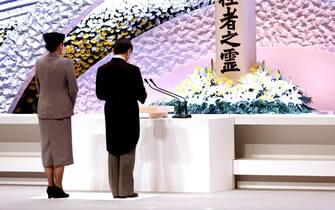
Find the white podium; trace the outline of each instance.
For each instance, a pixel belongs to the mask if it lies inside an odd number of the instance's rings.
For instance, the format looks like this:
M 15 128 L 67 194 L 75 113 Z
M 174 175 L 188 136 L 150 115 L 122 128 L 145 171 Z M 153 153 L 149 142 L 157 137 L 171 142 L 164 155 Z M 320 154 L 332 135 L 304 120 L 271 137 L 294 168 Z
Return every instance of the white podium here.
M 137 146 L 136 155 L 136 161 L 134 173 L 136 191 L 165 192 L 213 192 L 226 190 L 234 188 L 233 164 L 234 154 L 234 117 L 210 116 L 198 115 L 191 119 L 141 119 L 141 135 Z M 105 129 L 104 116 L 100 114 L 94 115 L 77 115 L 72 118 L 74 158 L 75 164 L 67 167 L 64 177 L 64 188 L 71 190 L 88 190 L 101 191 L 109 190 L 108 177 L 108 154 L 106 150 L 105 137 Z

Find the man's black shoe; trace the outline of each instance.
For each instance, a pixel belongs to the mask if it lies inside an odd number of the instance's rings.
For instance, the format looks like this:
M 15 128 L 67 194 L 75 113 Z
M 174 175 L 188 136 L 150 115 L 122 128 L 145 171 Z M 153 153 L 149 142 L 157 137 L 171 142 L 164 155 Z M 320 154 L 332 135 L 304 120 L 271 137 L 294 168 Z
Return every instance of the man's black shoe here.
M 132 194 L 125 196 L 119 196 L 119 198 L 131 198 L 138 197 L 138 193 L 132 193 Z

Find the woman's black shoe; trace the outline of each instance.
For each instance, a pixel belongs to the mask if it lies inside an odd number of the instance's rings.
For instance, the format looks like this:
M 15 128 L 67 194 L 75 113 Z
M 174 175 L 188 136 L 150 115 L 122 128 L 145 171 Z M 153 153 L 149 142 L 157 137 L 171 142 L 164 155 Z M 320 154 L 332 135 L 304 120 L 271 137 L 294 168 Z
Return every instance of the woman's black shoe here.
M 56 186 L 48 186 L 47 191 L 48 196 L 49 200 L 51 198 L 65 198 L 69 197 L 69 194 L 68 194 L 63 191 L 64 190 Z
M 48 195 L 48 199 L 53 198 L 54 190 L 54 186 L 48 186 L 46 191 Z
M 69 197 L 69 194 L 68 194 L 63 191 L 64 190 L 56 186 L 54 186 L 54 191 L 53 198 L 65 198 Z

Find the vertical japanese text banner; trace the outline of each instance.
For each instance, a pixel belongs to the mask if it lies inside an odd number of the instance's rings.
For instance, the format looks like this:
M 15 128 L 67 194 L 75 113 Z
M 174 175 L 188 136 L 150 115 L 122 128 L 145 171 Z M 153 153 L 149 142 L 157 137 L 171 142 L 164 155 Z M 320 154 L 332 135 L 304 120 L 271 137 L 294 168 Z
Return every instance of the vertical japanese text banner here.
M 215 4 L 216 14 L 216 54 L 215 69 L 218 77 L 224 76 L 234 80 L 238 79 L 241 75 L 246 74 L 251 66 L 256 64 L 256 29 L 255 0 L 217 0 Z

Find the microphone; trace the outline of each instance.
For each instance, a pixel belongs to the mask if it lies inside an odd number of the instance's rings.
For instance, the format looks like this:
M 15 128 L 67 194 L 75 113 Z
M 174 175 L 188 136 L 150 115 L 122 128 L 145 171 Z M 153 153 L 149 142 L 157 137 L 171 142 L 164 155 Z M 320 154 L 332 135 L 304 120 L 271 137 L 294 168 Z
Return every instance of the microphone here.
M 169 96 L 174 98 L 178 100 L 178 107 L 177 114 L 172 117 L 175 118 L 182 118 L 179 116 L 183 115 L 181 113 L 181 102 L 179 98 L 173 95 L 160 90 L 151 86 L 151 84 L 147 81 L 149 80 L 145 79 L 143 80 L 148 84 L 150 88 L 154 90 Z
M 187 101 L 185 97 L 179 95 L 169 91 L 162 88 L 158 87 L 152 79 L 149 79 L 149 80 L 155 87 L 161 91 L 162 91 L 166 94 L 174 95 L 176 97 L 182 98 L 184 101 L 184 106 L 183 106 L 185 113 L 184 115 L 182 114 L 181 113 L 180 118 L 189 118 L 193 117 L 189 114 L 188 115 L 187 105 Z

